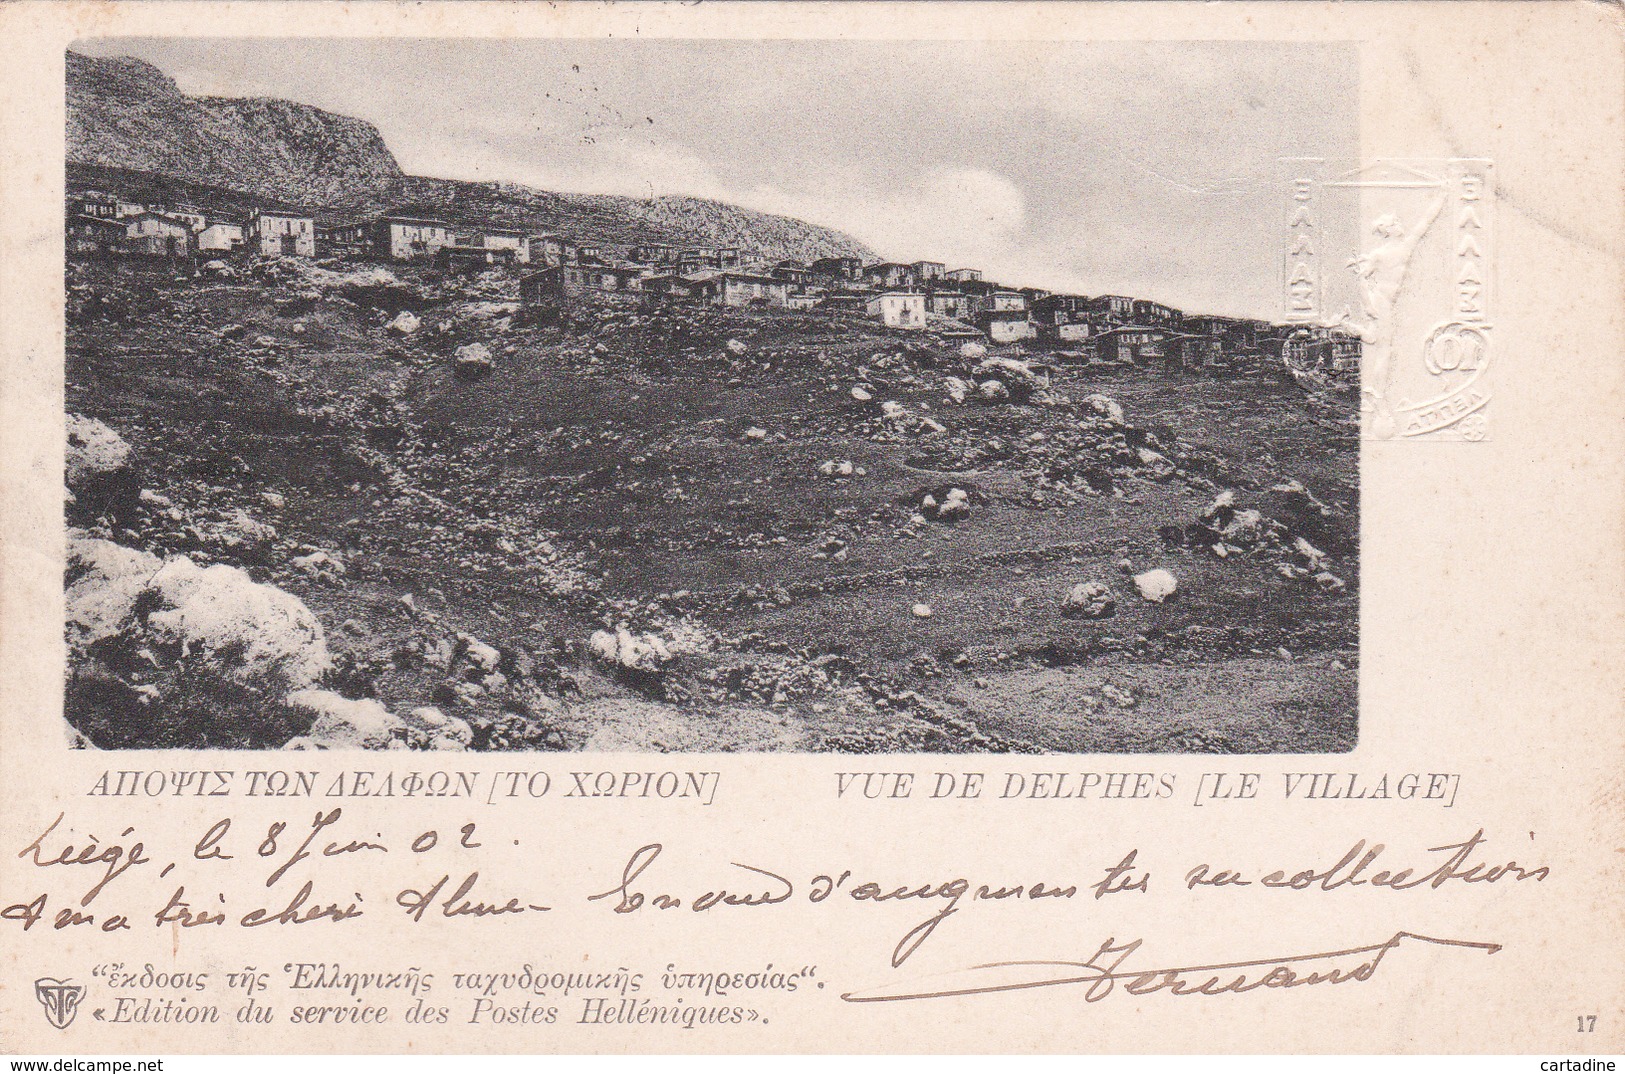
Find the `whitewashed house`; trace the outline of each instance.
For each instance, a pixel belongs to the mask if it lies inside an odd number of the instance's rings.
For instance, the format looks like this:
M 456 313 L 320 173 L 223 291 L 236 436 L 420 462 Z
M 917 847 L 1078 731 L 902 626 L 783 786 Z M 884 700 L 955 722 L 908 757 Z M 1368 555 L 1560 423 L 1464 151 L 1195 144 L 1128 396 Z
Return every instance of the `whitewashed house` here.
M 523 231 L 501 228 L 483 228 L 479 234 L 480 240 L 478 245 L 491 250 L 514 250 L 513 261 L 527 265 L 530 261 L 530 245 L 527 234 Z
M 925 326 L 926 301 L 924 294 L 913 292 L 893 292 L 875 295 L 866 302 L 867 316 L 879 320 L 888 327 L 923 330 Z
M 313 216 L 291 212 L 265 210 L 255 210 L 250 216 L 244 230 L 244 244 L 251 250 L 263 256 L 315 256 L 315 225 Z
M 406 216 L 385 216 L 375 223 L 374 242 L 376 251 L 394 260 L 432 259 L 436 252 L 443 247 L 455 245 L 455 235 L 450 225 L 438 219 Z
M 199 251 L 208 252 L 232 252 L 241 248 L 244 241 L 244 230 L 242 225 L 223 221 L 214 221 L 208 223 L 197 232 L 197 243 Z

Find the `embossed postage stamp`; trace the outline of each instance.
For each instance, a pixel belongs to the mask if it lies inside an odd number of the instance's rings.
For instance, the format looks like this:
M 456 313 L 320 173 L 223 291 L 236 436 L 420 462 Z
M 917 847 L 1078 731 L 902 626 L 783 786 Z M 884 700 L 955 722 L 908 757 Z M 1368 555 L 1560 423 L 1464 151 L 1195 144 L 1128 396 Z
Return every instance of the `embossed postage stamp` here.
M 1379 159 L 1358 167 L 1343 167 L 1322 158 L 1282 160 L 1286 172 L 1282 280 L 1283 322 L 1295 326 L 1283 345 L 1282 359 L 1300 383 L 1359 379 L 1362 433 L 1369 439 L 1480 441 L 1488 436 L 1492 332 L 1494 185 L 1489 159 Z M 1352 219 L 1360 223 L 1357 237 L 1334 225 Z

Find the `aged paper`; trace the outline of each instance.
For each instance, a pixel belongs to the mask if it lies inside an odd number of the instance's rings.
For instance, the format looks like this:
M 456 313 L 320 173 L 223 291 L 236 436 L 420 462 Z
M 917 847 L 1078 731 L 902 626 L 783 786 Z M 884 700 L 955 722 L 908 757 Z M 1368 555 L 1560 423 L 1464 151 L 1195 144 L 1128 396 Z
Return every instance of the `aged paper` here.
M 1621 719 L 1622 26 L 1617 8 L 1586 4 L 414 5 L 22 3 L 5 7 L 0 343 L 5 553 L 0 598 L 0 1042 L 9 1053 L 634 1052 L 1459 1052 L 1608 1055 L 1625 1042 L 1625 723 Z

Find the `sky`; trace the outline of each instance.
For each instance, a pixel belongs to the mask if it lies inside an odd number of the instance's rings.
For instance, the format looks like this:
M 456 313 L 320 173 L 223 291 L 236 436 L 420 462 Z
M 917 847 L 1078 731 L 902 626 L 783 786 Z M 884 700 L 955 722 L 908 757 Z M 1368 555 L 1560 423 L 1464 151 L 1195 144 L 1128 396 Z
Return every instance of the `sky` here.
M 458 179 L 514 181 L 550 190 L 644 196 L 683 194 L 716 199 L 843 229 L 889 259 L 977 267 L 1000 282 L 1092 294 L 1124 292 L 1200 312 L 1279 317 L 1284 197 L 1279 157 L 1358 158 L 1358 64 L 1353 46 L 1234 42 L 1110 43 L 599 40 L 105 39 L 74 44 L 88 55 L 134 55 L 163 69 L 185 93 L 286 98 L 370 121 L 408 173 Z

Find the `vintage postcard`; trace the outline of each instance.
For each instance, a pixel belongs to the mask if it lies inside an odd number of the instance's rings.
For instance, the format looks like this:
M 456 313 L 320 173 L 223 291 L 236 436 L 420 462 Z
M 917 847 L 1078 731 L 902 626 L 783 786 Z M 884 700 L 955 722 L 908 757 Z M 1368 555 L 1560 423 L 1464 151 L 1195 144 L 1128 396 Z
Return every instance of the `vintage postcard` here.
M 11 1053 L 1466 1052 L 1602 1055 L 1625 1044 L 1625 721 L 1620 688 L 1625 569 L 1621 11 L 1593 4 L 194 4 L 10 4 L 0 159 L 0 476 L 0 1046 Z

